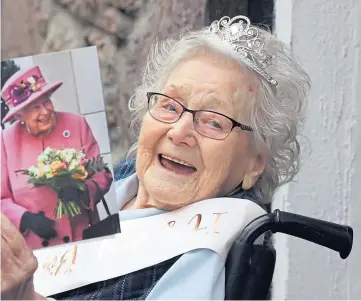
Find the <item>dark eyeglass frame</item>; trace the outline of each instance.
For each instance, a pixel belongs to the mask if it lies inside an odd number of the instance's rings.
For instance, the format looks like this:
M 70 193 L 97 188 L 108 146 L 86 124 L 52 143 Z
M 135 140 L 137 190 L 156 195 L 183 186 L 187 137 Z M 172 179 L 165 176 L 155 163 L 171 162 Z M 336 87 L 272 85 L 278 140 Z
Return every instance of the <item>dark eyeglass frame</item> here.
M 219 140 L 223 140 L 228 137 L 234 128 L 238 127 L 245 131 L 254 131 L 251 127 L 238 122 L 235 120 L 221 113 L 215 111 L 207 110 L 193 110 L 189 109 L 186 107 L 181 103 L 175 99 L 167 95 L 161 93 L 153 92 L 147 92 L 148 106 L 148 110 L 151 116 L 158 121 L 169 124 L 171 124 L 175 123 L 180 120 L 180 119 L 184 113 L 184 112 L 188 112 L 192 114 L 193 118 L 193 122 L 195 122 L 196 113 L 201 112 L 208 112 L 220 115 L 228 119 L 232 122 L 232 126 L 228 133 L 224 138 L 220 138 L 220 139 L 207 136 L 205 134 L 201 133 L 200 134 L 207 137 L 211 139 Z M 153 95 L 158 95 L 169 98 L 170 99 L 174 101 L 182 107 L 182 111 L 177 120 L 171 122 L 167 122 L 160 120 L 156 118 L 151 114 L 150 101 L 152 96 L 155 96 Z

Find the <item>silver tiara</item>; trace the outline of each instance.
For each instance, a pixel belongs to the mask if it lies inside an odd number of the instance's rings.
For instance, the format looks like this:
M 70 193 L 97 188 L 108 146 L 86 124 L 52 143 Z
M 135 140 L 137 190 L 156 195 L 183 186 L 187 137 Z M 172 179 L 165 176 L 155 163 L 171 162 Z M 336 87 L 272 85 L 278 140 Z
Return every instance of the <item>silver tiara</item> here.
M 237 16 L 231 19 L 227 15 L 219 20 L 212 22 L 209 28 L 210 32 L 220 37 L 222 41 L 224 41 L 231 45 L 234 50 L 242 56 L 244 62 L 256 72 L 266 79 L 271 85 L 278 85 L 277 81 L 270 76 L 265 72 L 265 68 L 270 64 L 271 57 L 267 55 L 263 49 L 264 43 L 259 37 L 258 28 L 252 27 L 249 18 L 242 16 Z

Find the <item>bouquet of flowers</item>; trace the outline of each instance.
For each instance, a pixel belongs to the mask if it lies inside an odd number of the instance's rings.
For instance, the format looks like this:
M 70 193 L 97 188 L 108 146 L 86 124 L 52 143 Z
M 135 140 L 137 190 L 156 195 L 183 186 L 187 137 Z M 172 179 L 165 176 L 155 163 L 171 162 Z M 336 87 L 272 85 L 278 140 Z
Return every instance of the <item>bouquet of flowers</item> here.
M 17 171 L 29 176 L 27 183 L 35 185 L 33 187 L 47 186 L 51 187 L 57 194 L 59 200 L 54 212 L 55 218 L 61 218 L 64 214 L 69 217 L 73 217 L 76 215 L 81 213 L 79 205 L 79 197 L 74 196 L 74 200 L 62 200 L 64 190 L 72 188 L 84 193 L 87 188 L 85 180 L 89 178 L 95 173 L 105 170 L 107 166 L 103 161 L 102 157 L 98 156 L 91 159 L 87 158 L 83 151 L 78 151 L 73 148 L 55 149 L 48 147 L 38 157 L 36 165 L 31 166 L 27 169 Z

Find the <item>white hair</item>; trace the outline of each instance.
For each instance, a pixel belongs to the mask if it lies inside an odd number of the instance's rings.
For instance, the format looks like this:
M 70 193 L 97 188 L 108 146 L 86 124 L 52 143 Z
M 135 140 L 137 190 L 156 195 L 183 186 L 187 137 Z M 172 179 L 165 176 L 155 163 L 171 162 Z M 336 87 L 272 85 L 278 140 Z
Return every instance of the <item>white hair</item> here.
M 308 91 L 310 87 L 310 80 L 308 76 L 291 52 L 290 48 L 278 40 L 271 33 L 259 28 L 259 36 L 264 42 L 264 49 L 268 55 L 272 57 L 272 64 L 266 68 L 266 72 L 278 82 L 276 89 L 269 84 L 266 80 L 247 66 L 229 44 L 221 41 L 218 37 L 205 34 L 207 29 L 188 32 L 176 39 L 172 38 L 154 43 L 148 56 L 147 64 L 142 75 L 141 83 L 129 101 L 129 107 L 133 114 L 132 128 L 138 135 L 143 117 L 147 111 L 146 92 L 160 91 L 166 83 L 167 79 L 174 68 L 180 63 L 189 57 L 189 54 L 202 48 L 233 60 L 248 71 L 259 80 L 260 88 L 256 101 L 251 101 L 249 105 L 249 124 L 253 129 L 253 136 L 256 149 L 265 151 L 268 161 L 266 168 L 255 184 L 254 189 L 260 201 L 266 204 L 271 202 L 276 188 L 292 180 L 299 170 L 300 156 L 300 148 L 299 137 L 300 129 L 303 125 L 306 100 Z M 137 141 L 129 151 L 128 156 L 135 156 L 137 149 Z

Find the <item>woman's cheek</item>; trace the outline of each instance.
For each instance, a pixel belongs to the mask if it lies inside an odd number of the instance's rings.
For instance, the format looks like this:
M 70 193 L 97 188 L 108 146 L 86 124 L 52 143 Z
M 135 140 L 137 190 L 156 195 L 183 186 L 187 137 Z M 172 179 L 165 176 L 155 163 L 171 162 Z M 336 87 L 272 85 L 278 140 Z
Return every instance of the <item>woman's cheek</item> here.
M 201 154 L 207 177 L 210 177 L 209 181 L 213 182 L 216 181 L 222 183 L 230 172 L 231 166 L 237 164 L 233 159 L 232 161 L 235 144 L 234 146 L 232 143 L 219 143 L 219 141 L 210 141 L 219 145 L 204 145 L 204 147 L 201 147 Z
M 138 156 L 136 162 L 136 169 L 139 176 L 145 175 L 144 174 L 149 167 L 152 161 L 153 153 L 153 152 L 141 146 L 139 146 L 138 151 Z

